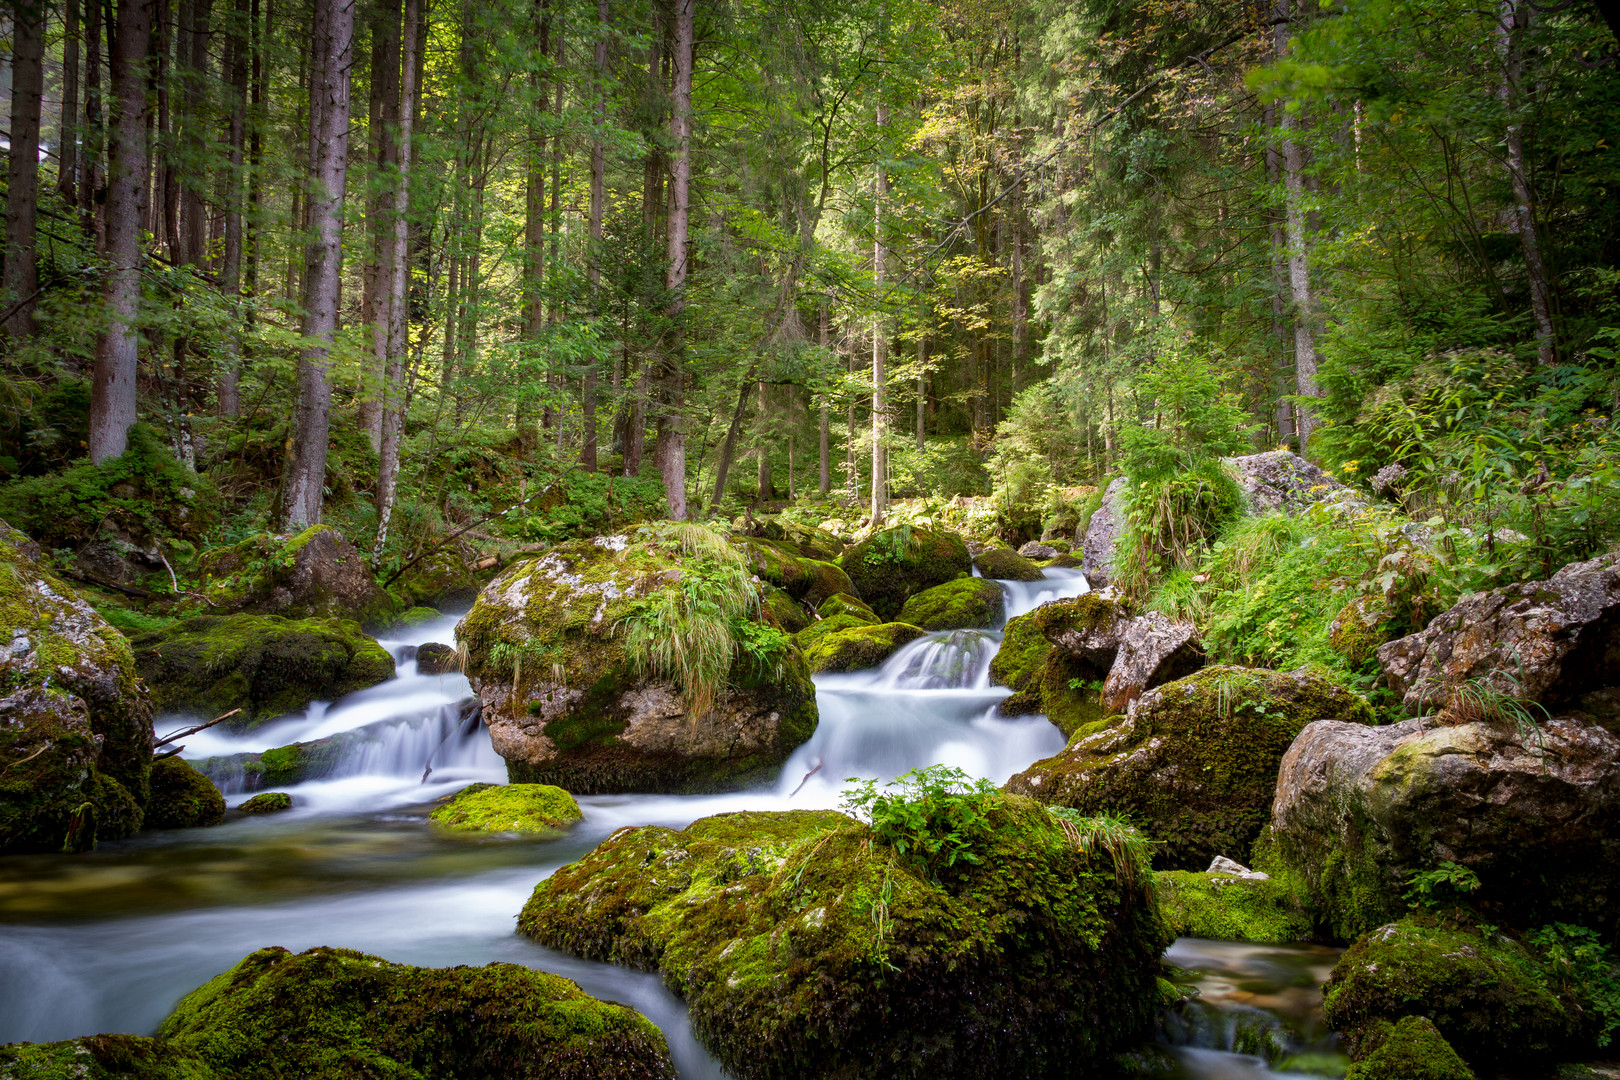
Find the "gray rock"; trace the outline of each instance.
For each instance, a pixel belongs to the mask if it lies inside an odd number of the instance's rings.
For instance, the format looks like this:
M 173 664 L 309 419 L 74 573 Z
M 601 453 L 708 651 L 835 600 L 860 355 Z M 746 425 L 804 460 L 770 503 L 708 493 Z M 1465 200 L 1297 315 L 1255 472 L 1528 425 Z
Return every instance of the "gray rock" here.
M 1287 450 L 1277 450 L 1264 453 L 1223 459 L 1241 488 L 1249 511 L 1256 514 L 1280 510 L 1297 512 L 1325 499 L 1349 494 L 1349 489 L 1309 461 Z
M 1232 879 L 1254 881 L 1270 881 L 1270 876 L 1262 872 L 1252 870 L 1233 860 L 1224 856 L 1216 855 L 1212 861 L 1206 873 Z
M 1101 691 L 1102 708 L 1111 713 L 1123 712 L 1148 689 L 1187 676 L 1204 666 L 1205 657 L 1196 628 L 1191 622 L 1174 621 L 1157 611 L 1127 619 L 1120 624 L 1118 649 Z
M 1028 541 L 1018 549 L 1018 554 L 1026 559 L 1035 560 L 1044 560 L 1056 558 L 1060 553 L 1058 549 L 1050 545 L 1035 541 Z
M 381 589 L 360 551 L 333 527 L 318 524 L 293 537 L 262 534 L 234 546 L 205 553 L 201 565 L 209 614 L 221 614 L 241 611 L 278 615 L 288 618 L 325 617 L 353 619 L 368 628 L 388 625 L 399 605 Z
M 1272 816 L 1271 836 L 1281 862 L 1302 873 L 1335 932 L 1349 940 L 1400 915 L 1411 874 L 1453 861 L 1474 870 L 1483 886 L 1472 899 L 1511 925 L 1536 926 L 1554 920 L 1613 928 L 1620 896 L 1620 738 L 1587 718 L 1571 714 L 1523 731 L 1513 724 L 1481 721 L 1450 727 L 1419 718 L 1380 728 L 1322 719 L 1301 731 L 1281 761 Z
M 459 672 L 460 663 L 455 647 L 440 643 L 431 642 L 421 645 L 417 650 L 416 658 L 418 666 L 418 673 L 422 675 L 438 675 Z
M 1467 685 L 1556 709 L 1604 687 L 1620 684 L 1620 556 L 1609 555 L 1565 566 L 1546 581 L 1516 585 L 1467 596 L 1418 633 L 1385 644 L 1376 651 L 1389 685 L 1411 710 L 1458 704 L 1458 688 Z
M 1108 584 L 1117 540 L 1124 524 L 1124 498 L 1128 481 L 1123 476 L 1112 481 L 1105 490 L 1101 503 L 1090 519 L 1083 537 L 1077 534 L 1076 543 L 1081 546 L 1082 571 L 1094 588 Z

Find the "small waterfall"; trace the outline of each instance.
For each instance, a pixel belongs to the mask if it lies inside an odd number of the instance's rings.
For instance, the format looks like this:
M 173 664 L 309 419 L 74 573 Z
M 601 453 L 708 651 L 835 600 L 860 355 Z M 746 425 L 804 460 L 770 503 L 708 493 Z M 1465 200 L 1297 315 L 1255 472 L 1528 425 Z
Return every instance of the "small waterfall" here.
M 955 630 L 936 633 L 912 642 L 893 655 L 878 670 L 874 689 L 907 690 L 963 689 L 989 690 L 988 668 L 1000 644 L 999 634 L 978 630 Z
M 1005 595 L 1006 618 L 1010 619 L 1028 613 L 1043 604 L 1052 600 L 1073 598 L 1091 591 L 1089 583 L 1082 572 L 1076 569 L 1054 567 L 1044 569 L 1045 579 L 1033 582 L 999 581 Z

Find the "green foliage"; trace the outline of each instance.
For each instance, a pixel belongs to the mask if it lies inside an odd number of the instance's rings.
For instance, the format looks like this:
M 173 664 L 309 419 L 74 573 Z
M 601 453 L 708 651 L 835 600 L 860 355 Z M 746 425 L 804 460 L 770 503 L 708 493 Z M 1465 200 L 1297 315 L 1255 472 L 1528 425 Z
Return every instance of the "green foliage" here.
M 1590 1019 L 1591 1036 L 1596 1046 L 1605 1048 L 1611 1045 L 1616 1031 L 1620 1031 L 1620 966 L 1596 931 L 1586 927 L 1555 922 L 1531 933 L 1528 941 L 1541 952 L 1546 968 L 1546 983 L 1554 992 L 1580 1002 Z
M 979 865 L 982 861 L 982 847 L 990 829 L 988 812 L 993 801 L 1001 796 L 997 787 L 985 779 L 973 779 L 958 768 L 938 765 L 909 770 L 879 790 L 876 780 L 849 777 L 840 806 L 870 823 L 877 840 L 893 848 L 900 856 L 913 858 L 930 876 L 937 877 L 961 863 Z
M 891 445 L 887 452 L 891 488 L 899 495 L 948 498 L 959 495 L 978 495 L 984 492 L 988 483 L 986 469 L 966 438 L 939 438 L 928 440 L 921 451 L 910 441 Z
M 663 484 L 658 478 L 631 478 L 571 469 L 564 472 L 530 510 L 505 526 L 522 539 L 549 543 L 604 534 L 661 516 L 666 508 Z
M 1474 871 L 1453 861 L 1446 861 L 1431 869 L 1412 872 L 1404 896 L 1408 904 L 1414 908 L 1433 911 L 1437 909 L 1466 903 L 1469 897 L 1481 887 L 1480 879 Z

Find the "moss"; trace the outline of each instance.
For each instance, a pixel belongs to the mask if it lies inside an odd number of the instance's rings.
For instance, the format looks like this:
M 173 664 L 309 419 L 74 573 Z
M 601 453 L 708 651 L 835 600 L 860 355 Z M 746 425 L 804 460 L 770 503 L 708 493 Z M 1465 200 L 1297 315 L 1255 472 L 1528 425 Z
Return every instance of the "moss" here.
M 812 623 L 794 635 L 795 641 L 799 648 L 806 652 L 825 637 L 845 630 L 877 624 L 857 614 L 837 614 Z
M 1124 611 L 1119 602 L 1095 593 L 1089 592 L 1077 597 L 1044 604 L 1029 614 L 1036 628 L 1051 642 L 1057 642 L 1066 636 L 1092 634 L 1111 626 L 1124 616 Z M 1099 677 L 1106 674 L 1105 666 L 1098 671 Z
M 440 675 L 460 671 L 460 657 L 454 648 L 441 643 L 429 642 L 422 645 L 418 648 L 416 656 L 418 675 Z
M 1543 966 L 1525 947 L 1496 931 L 1430 916 L 1413 916 L 1371 932 L 1344 952 L 1324 988 L 1324 1015 L 1331 1027 L 1345 1033 L 1358 1058 L 1377 1021 L 1395 1022 L 1409 1015 L 1427 1016 L 1445 1039 L 1469 1062 L 1494 1068 L 1505 1062 L 1533 1062 L 1570 1054 L 1581 1023 L 1569 1006 L 1548 989 Z
M 581 819 L 583 814 L 572 796 L 561 788 L 547 785 L 529 784 L 496 785 L 480 783 L 472 785 L 445 799 L 428 815 L 434 824 L 453 831 L 488 832 L 555 833 Z
M 136 1035 L 104 1034 L 45 1044 L 24 1043 L 0 1046 L 0 1077 L 18 1080 L 222 1080 L 202 1061 L 189 1053 L 160 1040 Z
M 1345 1074 L 1345 1080 L 1475 1080 L 1475 1074 L 1426 1016 L 1405 1016 L 1395 1024 L 1379 1021 L 1368 1039 L 1375 1046 Z
M 876 624 L 883 621 L 864 602 L 847 593 L 840 593 L 830 596 L 821 602 L 817 608 L 817 613 L 823 620 L 839 615 L 852 615 L 869 624 Z
M 362 553 L 331 525 L 315 525 L 291 537 L 262 532 L 231 547 L 206 551 L 197 560 L 202 594 L 210 612 L 252 612 L 298 619 L 313 617 L 351 619 L 370 629 L 389 626 L 404 605 L 379 587 Z
M 971 572 L 971 558 L 962 539 L 952 533 L 915 529 L 903 526 L 877 533 L 845 551 L 839 558 L 839 565 L 852 580 L 854 592 L 885 620 L 895 620 L 907 598 Z
M 443 617 L 435 607 L 418 605 L 408 609 L 395 619 L 391 627 L 391 632 L 398 633 L 435 621 Z
M 368 733 L 360 731 L 342 733 L 319 740 L 291 744 L 257 753 L 248 753 L 203 759 L 193 762 L 197 769 L 218 785 L 237 784 L 239 790 L 253 791 L 268 787 L 290 786 L 328 775 L 346 749 L 366 740 Z
M 1047 653 L 1038 684 L 1039 710 L 1071 741 L 1084 730 L 1106 719 L 1110 715 L 1101 703 L 1101 683 L 1094 675 L 1095 668 L 1053 646 Z
M 294 802 L 290 795 L 284 792 L 263 792 L 245 801 L 239 808 L 245 814 L 264 814 L 278 812 L 290 809 Z
M 1009 619 L 1003 630 L 1002 642 L 990 665 L 989 674 L 992 685 L 1010 688 L 1015 693 L 1000 704 L 999 709 L 1002 715 L 1013 716 L 1044 712 L 1040 691 L 1041 678 L 1051 646 L 1035 623 L 1033 612 Z
M 1307 670 L 1287 673 L 1222 666 L 1150 690 L 1137 702 L 1133 713 L 1087 731 L 1054 757 L 1038 762 L 1009 781 L 1008 789 L 1089 813 L 1108 812 L 1127 816 L 1161 844 L 1154 862 L 1163 869 L 1201 870 L 1218 854 L 1250 864 L 1252 844 L 1269 818 L 1282 755 L 1303 726 L 1320 718 L 1371 724 L 1374 716 L 1362 698 Z
M 768 584 L 762 591 L 763 595 L 761 602 L 762 615 L 768 623 L 788 634 L 795 634 L 811 624 L 811 619 L 804 607 L 793 599 L 784 591 Z
M 1169 871 L 1156 874 L 1157 893 L 1165 922 L 1177 936 L 1269 944 L 1282 944 L 1313 940 L 1313 922 L 1304 894 L 1277 880 L 1247 880 L 1224 875 L 1186 871 Z
M 520 915 L 519 930 L 549 946 L 594 959 L 661 971 L 667 984 L 687 1000 L 697 1035 L 739 1078 L 982 1075 L 1061 1076 L 1086 1074 L 1112 1052 L 1141 1040 L 1157 1006 L 1157 955 L 1168 940 L 1155 910 L 1119 879 L 1107 855 L 1080 852 L 1056 820 L 1027 799 L 1007 798 L 991 802 L 981 864 L 962 863 L 948 878 L 933 881 L 909 859 L 878 842 L 867 826 L 831 812 L 739 813 L 704 819 L 681 831 L 650 827 L 620 831 L 585 858 L 542 881 Z
M 214 717 L 238 708 L 241 712 L 223 725 L 234 730 L 245 730 L 272 719 L 305 709 L 312 700 L 328 700 L 384 682 L 395 674 L 394 658 L 353 621 L 315 618 L 290 620 L 274 616 L 240 614 L 191 618 L 172 627 L 134 639 L 135 661 L 151 690 L 153 705 L 161 712 L 182 712 Z
M 1036 563 L 1007 548 L 991 548 L 974 557 L 973 564 L 986 579 L 1007 580 L 1026 582 L 1042 580 L 1044 576 Z
M 147 807 L 144 828 L 181 828 L 216 825 L 223 820 L 225 809 L 224 797 L 210 780 L 187 762 L 177 757 L 168 757 L 154 763 L 151 777 L 152 795 Z
M 999 624 L 1004 616 L 1004 595 L 999 584 L 985 578 L 963 577 L 945 584 L 932 587 L 910 597 L 902 607 L 897 621 L 932 631 L 956 629 L 990 629 Z
M 855 589 L 848 575 L 838 566 L 823 559 L 821 549 L 815 549 L 815 554 L 790 541 L 751 537 L 733 537 L 732 542 L 742 548 L 747 557 L 749 568 L 765 582 L 785 591 L 793 600 L 806 603 L 813 607 L 828 597 L 840 593 L 854 593 Z
M 854 671 L 879 666 L 900 648 L 926 634 L 921 628 L 897 622 L 872 625 L 857 623 L 836 629 L 818 638 L 805 648 L 805 662 L 813 673 Z M 840 616 L 833 620 L 824 620 L 819 626 L 848 619 L 854 622 L 850 616 Z
M 317 948 L 295 955 L 281 948 L 261 949 L 184 998 L 159 1028 L 158 1037 L 234 1080 L 346 1080 L 358 1076 L 491 1080 L 518 1075 L 599 1080 L 648 1080 L 675 1076 L 662 1034 L 631 1008 L 590 998 L 568 979 L 512 964 L 434 969 L 407 967 L 347 949 Z
M 394 587 L 401 589 L 413 604 L 424 605 L 437 609 L 461 610 L 471 606 L 479 590 L 476 574 L 455 543 L 441 545 L 421 558 L 402 574 Z

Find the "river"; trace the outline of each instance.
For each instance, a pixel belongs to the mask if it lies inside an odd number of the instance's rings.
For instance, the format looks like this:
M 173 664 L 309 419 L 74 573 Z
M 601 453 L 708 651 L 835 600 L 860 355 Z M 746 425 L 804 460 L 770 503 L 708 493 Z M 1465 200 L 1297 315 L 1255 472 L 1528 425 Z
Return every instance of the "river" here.
M 581 960 L 539 947 L 514 932 L 515 917 L 537 882 L 627 824 L 685 825 L 698 818 L 732 810 L 835 807 L 848 776 L 892 777 L 914 767 L 942 762 L 997 782 L 1063 747 L 1062 735 L 1042 717 L 997 718 L 993 706 L 1009 692 L 988 685 L 988 665 L 1001 637 L 996 631 L 942 631 L 908 645 L 877 670 L 816 677 L 820 723 L 813 738 L 793 754 L 773 787 L 722 796 L 600 796 L 579 798 L 585 820 L 562 838 L 464 837 L 429 829 L 425 817 L 434 800 L 476 780 L 504 782 L 505 770 L 481 727 L 464 723 L 460 706 L 472 692 L 464 676 L 417 674 L 413 647 L 426 641 L 453 641 L 454 616 L 383 642 L 400 660 L 394 680 L 239 736 L 212 730 L 186 740 L 186 758 L 255 751 L 344 732 L 361 732 L 331 776 L 292 787 L 293 809 L 261 818 L 235 814 L 214 828 L 151 832 L 77 856 L 48 855 L 0 857 L 0 1042 L 53 1040 L 106 1031 L 150 1033 L 183 995 L 259 947 L 344 946 L 427 967 L 509 960 L 569 976 L 591 994 L 635 1006 L 664 1031 L 683 1080 L 726 1076 L 692 1035 L 684 1005 L 653 975 Z M 1262 947 L 1181 939 L 1168 954 L 1178 980 L 1199 989 L 1199 1002 L 1166 1022 L 1166 1077 L 1213 1080 L 1296 1075 L 1271 1065 L 1333 1076 L 1344 1068 L 1321 1027 L 1318 986 L 1333 962 L 1333 951 L 1311 947 Z M 1042 583 L 1003 582 L 1008 618 L 1088 588 L 1078 571 L 1049 570 Z M 232 807 L 248 797 L 225 784 Z

